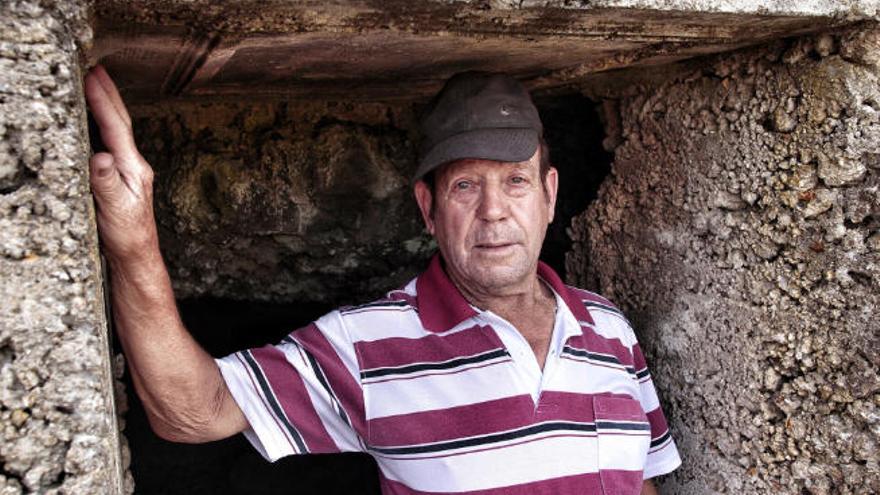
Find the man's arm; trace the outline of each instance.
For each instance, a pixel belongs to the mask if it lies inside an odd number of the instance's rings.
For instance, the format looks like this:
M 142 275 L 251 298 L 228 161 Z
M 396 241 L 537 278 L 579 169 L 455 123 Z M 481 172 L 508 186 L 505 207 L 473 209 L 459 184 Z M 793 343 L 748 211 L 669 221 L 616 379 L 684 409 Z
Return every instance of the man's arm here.
M 643 481 L 643 487 L 642 485 L 641 495 L 659 495 L 659 493 L 652 481 L 649 479 Z
M 85 95 L 109 152 L 95 154 L 90 161 L 90 182 L 95 199 L 98 229 L 110 268 L 113 313 L 119 338 L 128 362 L 135 389 L 143 403 L 152 428 L 161 437 L 178 442 L 205 442 L 227 437 L 246 429 L 247 421 L 230 394 L 215 362 L 186 331 L 178 314 L 169 277 L 160 253 L 152 203 L 153 170 L 139 153 L 134 142 L 130 118 L 116 87 L 104 69 L 99 66 L 87 73 L 85 80 Z

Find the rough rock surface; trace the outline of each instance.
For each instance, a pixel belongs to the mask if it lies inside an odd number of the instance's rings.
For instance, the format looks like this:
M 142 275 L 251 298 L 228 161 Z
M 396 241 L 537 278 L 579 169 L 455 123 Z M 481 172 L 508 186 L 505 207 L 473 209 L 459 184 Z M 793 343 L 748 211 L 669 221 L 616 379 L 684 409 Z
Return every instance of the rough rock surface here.
M 665 492 L 679 494 L 732 493 L 880 493 L 880 357 L 880 328 L 875 317 L 880 304 L 880 75 L 877 27 L 870 26 L 705 60 L 703 68 L 659 85 L 641 87 L 606 101 L 607 146 L 616 148 L 612 174 L 600 190 L 598 200 L 571 226 L 575 245 L 566 262 L 572 282 L 598 289 L 627 310 L 646 350 L 685 464 L 662 484 Z
M 27 0 L 0 4 L 0 490 L 0 494 L 39 493 L 121 493 L 120 447 L 113 401 L 113 387 L 100 282 L 100 269 L 91 200 L 87 180 L 87 158 L 82 93 L 77 44 L 88 43 L 91 37 L 82 3 Z
M 161 230 L 161 243 L 178 298 L 209 296 L 245 300 L 343 303 L 368 300 L 404 283 L 423 266 L 435 247 L 424 231 L 408 185 L 416 154 L 406 129 L 414 129 L 410 107 L 296 101 L 252 104 L 226 103 L 191 104 L 182 102 L 132 107 L 139 148 L 156 170 L 156 208 Z

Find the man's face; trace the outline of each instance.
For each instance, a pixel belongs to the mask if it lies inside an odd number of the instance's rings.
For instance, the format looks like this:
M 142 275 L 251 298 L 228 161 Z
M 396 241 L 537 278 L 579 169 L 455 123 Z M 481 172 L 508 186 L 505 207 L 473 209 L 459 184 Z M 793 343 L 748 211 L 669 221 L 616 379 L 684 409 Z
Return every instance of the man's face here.
M 423 181 L 416 182 L 415 194 L 428 230 L 435 237 L 451 278 L 471 290 L 500 295 L 514 292 L 536 272 L 537 261 L 548 224 L 552 221 L 556 197 L 558 177 L 555 169 L 551 168 L 542 183 L 539 164 L 539 149 L 528 161 L 515 163 L 476 159 L 459 160 L 441 168 L 436 172 L 434 195 Z

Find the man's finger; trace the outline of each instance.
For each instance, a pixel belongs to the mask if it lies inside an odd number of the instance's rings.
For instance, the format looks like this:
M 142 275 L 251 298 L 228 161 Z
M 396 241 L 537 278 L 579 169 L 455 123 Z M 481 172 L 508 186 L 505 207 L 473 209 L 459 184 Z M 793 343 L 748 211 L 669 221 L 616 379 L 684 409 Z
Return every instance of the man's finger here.
M 99 64 L 92 69 L 101 85 L 110 99 L 120 116 L 125 120 L 129 127 L 131 127 L 131 119 L 126 107 L 114 82 L 103 66 Z
M 90 71 L 85 80 L 85 95 L 100 130 L 101 137 L 110 152 L 118 156 L 133 156 L 136 151 L 134 145 L 130 127 L 114 106 L 105 90 L 94 73 Z
M 108 153 L 96 153 L 90 160 L 90 183 L 100 208 L 104 205 L 106 201 L 112 201 L 123 193 L 125 186 L 119 171 L 115 165 L 113 156 Z

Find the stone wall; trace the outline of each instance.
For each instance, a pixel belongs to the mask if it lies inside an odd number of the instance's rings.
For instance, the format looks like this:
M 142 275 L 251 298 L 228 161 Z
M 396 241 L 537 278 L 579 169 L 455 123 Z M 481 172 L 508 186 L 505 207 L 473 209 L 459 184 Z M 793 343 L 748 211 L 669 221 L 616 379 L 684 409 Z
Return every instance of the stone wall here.
M 88 152 L 78 46 L 89 42 L 91 35 L 81 3 L 27 0 L 0 4 L 0 281 L 0 493 L 7 495 L 22 493 L 122 493 L 122 459 L 112 396 L 113 390 L 95 227 L 87 177 Z
M 663 83 L 646 83 L 658 74 L 644 74 L 641 84 L 605 93 L 606 145 L 615 150 L 612 174 L 600 190 L 598 200 L 571 225 L 575 246 L 567 259 L 571 282 L 598 289 L 626 310 L 641 339 L 684 460 L 683 466 L 663 483 L 664 492 L 676 494 L 735 493 L 880 493 L 880 373 L 880 329 L 876 317 L 880 300 L 880 34 L 875 26 L 774 44 L 764 48 L 702 60 Z
M 156 206 L 162 249 L 174 283 L 176 298 L 207 296 L 254 301 L 352 303 L 375 297 L 408 281 L 433 252 L 433 243 L 424 232 L 408 185 L 415 154 L 412 137 L 415 127 L 410 105 L 356 104 L 294 100 L 289 102 L 220 102 L 198 103 L 176 101 L 131 107 L 140 150 L 156 170 Z

